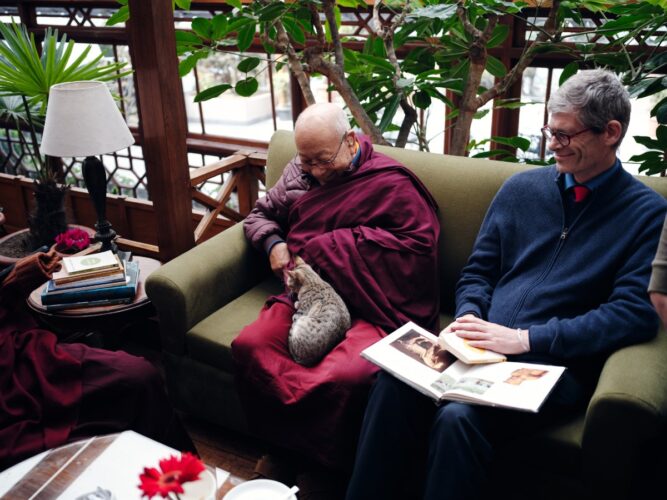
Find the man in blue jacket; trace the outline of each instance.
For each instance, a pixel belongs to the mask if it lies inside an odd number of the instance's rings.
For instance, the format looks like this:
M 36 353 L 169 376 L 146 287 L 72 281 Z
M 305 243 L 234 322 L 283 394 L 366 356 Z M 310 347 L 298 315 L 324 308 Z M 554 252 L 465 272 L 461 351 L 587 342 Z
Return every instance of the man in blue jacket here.
M 651 339 L 657 332 L 658 321 L 646 291 L 667 202 L 624 171 L 615 153 L 628 128 L 631 107 L 627 93 L 614 74 L 600 70 L 580 71 L 562 85 L 549 101 L 550 121 L 541 131 L 556 159 L 555 167 L 533 169 L 513 176 L 499 190 L 486 215 L 469 260 L 458 283 L 456 294 L 456 320 L 444 329 L 470 340 L 470 345 L 506 354 L 513 360 L 543 362 L 569 367 L 538 415 L 453 402 L 435 406 L 432 401 L 386 373 L 381 373 L 372 390 L 360 437 L 355 465 L 348 491 L 347 500 L 367 498 L 405 498 L 404 484 L 414 484 L 421 470 L 424 499 L 479 498 L 496 448 L 502 442 L 582 408 L 589 400 L 602 363 L 612 350 Z

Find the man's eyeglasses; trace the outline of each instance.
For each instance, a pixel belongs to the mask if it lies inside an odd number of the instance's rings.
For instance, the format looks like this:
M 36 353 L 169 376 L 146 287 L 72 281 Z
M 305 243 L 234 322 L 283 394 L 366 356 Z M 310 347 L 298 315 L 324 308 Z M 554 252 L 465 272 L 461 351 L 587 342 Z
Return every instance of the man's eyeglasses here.
M 334 164 L 337 157 L 340 152 L 343 142 L 347 134 L 347 130 L 341 137 L 341 139 L 335 154 L 328 160 L 314 160 L 302 161 L 298 153 L 297 154 L 294 159 L 296 166 L 302 169 L 310 169 L 316 166 L 321 166 L 325 168 L 331 168 Z
M 548 143 L 554 137 L 561 146 L 565 147 L 569 146 L 572 138 L 583 133 L 591 130 L 589 127 L 580 131 L 572 134 L 568 134 L 560 131 L 554 131 L 546 124 L 541 130 L 543 136 Z

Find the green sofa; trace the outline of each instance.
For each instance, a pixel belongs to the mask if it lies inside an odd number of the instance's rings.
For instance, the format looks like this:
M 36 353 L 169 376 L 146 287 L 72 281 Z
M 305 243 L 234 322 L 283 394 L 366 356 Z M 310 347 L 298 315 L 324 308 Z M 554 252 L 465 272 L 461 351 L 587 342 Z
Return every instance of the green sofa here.
M 652 342 L 623 349 L 613 354 L 606 362 L 595 393 L 585 414 L 572 415 L 569 421 L 522 442 L 512 443 L 496 460 L 496 477 L 510 478 L 512 498 L 573 498 L 580 494 L 593 498 L 632 498 L 631 489 L 643 483 L 651 460 L 662 457 L 660 446 L 667 420 L 667 335 L 662 330 Z M 280 292 L 280 285 L 270 272 L 267 258 L 250 247 L 244 238 L 242 224 L 238 224 L 169 262 L 149 277 L 145 287 L 158 312 L 165 370 L 170 394 L 178 409 L 236 431 L 250 433 L 234 386 L 234 368 L 229 347 L 242 327 L 255 319 L 267 296 Z M 440 241 L 441 325 L 446 325 L 452 319 L 455 282 L 468 257 L 480 225 L 493 196 L 506 178 L 526 167 L 508 163 L 378 147 L 383 152 L 397 159 L 415 172 L 437 200 L 442 231 Z M 295 153 L 292 132 L 279 131 L 273 135 L 269 148 L 266 172 L 267 187 L 275 184 L 284 166 Z M 667 196 L 667 179 L 647 178 L 645 183 Z M 516 466 L 526 467 L 517 475 Z

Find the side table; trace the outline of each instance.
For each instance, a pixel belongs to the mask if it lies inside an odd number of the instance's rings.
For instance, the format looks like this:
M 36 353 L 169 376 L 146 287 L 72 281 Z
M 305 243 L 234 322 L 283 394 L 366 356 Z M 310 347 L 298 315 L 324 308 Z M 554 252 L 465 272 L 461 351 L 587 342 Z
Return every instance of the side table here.
M 105 347 L 113 346 L 118 343 L 119 332 L 130 323 L 145 319 L 154 314 L 153 306 L 146 294 L 144 285 L 147 277 L 161 266 L 160 261 L 152 258 L 140 256 L 134 256 L 132 260 L 139 264 L 140 271 L 136 294 L 132 302 L 128 304 L 121 304 L 55 311 L 47 311 L 41 302 L 41 295 L 46 283 L 35 289 L 26 300 L 28 306 L 41 323 L 61 336 L 63 340 L 70 340 L 75 339 L 85 332 L 100 332 Z

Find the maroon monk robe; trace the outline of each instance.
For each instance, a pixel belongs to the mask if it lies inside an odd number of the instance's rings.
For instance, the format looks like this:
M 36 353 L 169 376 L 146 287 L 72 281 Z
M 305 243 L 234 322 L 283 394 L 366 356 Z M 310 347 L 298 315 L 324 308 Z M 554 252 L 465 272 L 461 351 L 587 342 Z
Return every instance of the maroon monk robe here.
M 315 367 L 304 367 L 293 361 L 286 345 L 294 308 L 286 294 L 270 299 L 257 320 L 243 329 L 232 345 L 240 393 L 251 429 L 271 442 L 300 453 L 329 467 L 346 467 L 350 464 L 367 394 L 378 368 L 360 357 L 359 352 L 410 319 L 434 331 L 438 325 L 437 244 L 439 233 L 435 202 L 419 180 L 406 169 L 387 157 L 374 152 L 369 141 L 361 136 L 361 156 L 357 170 L 326 185 L 314 187 L 298 199 L 290 208 L 287 244 L 292 254 L 299 254 L 336 288 L 347 304 L 353 316 L 353 323 L 344 340 Z

